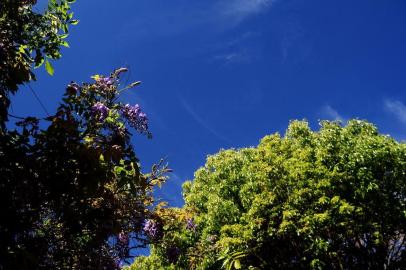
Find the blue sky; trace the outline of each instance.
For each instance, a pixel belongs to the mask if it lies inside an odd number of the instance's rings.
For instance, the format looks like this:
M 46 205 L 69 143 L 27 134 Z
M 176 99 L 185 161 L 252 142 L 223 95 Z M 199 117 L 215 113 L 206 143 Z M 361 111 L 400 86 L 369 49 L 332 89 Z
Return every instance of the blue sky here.
M 54 111 L 64 91 L 65 85 L 71 81 L 89 81 L 92 74 L 107 74 L 115 68 L 125 66 L 130 68 L 129 81 L 142 80 L 142 85 L 135 90 L 126 92 L 122 99 L 131 103 L 139 103 L 150 118 L 150 127 L 154 136 L 152 140 L 136 135 L 133 141 L 145 172 L 162 157 L 166 158 L 174 172 L 168 182 L 158 195 L 175 206 L 182 206 L 181 182 L 193 178 L 193 172 L 205 163 L 206 156 L 217 152 L 223 148 L 255 146 L 263 136 L 276 132 L 284 132 L 290 120 L 306 118 L 316 130 L 320 119 L 337 119 L 345 121 L 351 118 L 366 119 L 376 124 L 382 133 L 389 134 L 400 140 L 406 139 L 406 2 L 402 0 L 381 1 L 375 0 L 312 0 L 209 0 L 201 1 L 179 0 L 123 0 L 119 1 L 95 0 L 78 0 L 72 8 L 80 23 L 72 29 L 69 37 L 70 49 L 63 49 L 63 59 L 54 62 L 55 74 L 52 78 L 41 69 L 37 71 L 39 81 L 31 84 L 49 111 Z M 43 116 L 44 112 L 29 90 L 23 89 L 13 99 L 12 114 Z

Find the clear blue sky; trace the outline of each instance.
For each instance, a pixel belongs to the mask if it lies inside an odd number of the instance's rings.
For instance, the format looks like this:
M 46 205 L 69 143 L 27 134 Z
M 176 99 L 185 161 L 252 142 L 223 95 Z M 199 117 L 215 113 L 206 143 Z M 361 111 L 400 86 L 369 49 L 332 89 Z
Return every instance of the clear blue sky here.
M 254 146 L 265 135 L 279 131 L 283 133 L 291 119 L 308 119 L 314 129 L 318 129 L 318 119 L 366 119 L 376 124 L 382 133 L 389 134 L 400 140 L 406 138 L 406 0 L 378 0 L 274 0 L 206 0 L 202 1 L 180 0 L 123 0 L 119 1 L 95 0 L 78 0 L 72 9 L 81 23 L 72 29 L 69 37 L 70 49 L 63 49 L 63 58 L 54 63 L 55 75 L 51 77 L 38 69 L 38 82 L 31 84 L 49 111 L 53 113 L 64 91 L 65 85 L 72 80 L 87 82 L 92 74 L 107 74 L 116 67 L 126 66 L 131 69 L 130 81 L 142 80 L 143 84 L 135 90 L 124 95 L 122 100 L 140 104 L 149 117 L 153 140 L 137 135 L 133 141 L 145 172 L 162 157 L 166 157 L 174 173 L 166 186 L 159 192 L 159 196 L 176 206 L 182 205 L 181 185 L 184 180 L 193 178 L 193 172 L 205 163 L 206 156 L 224 148 Z M 23 89 L 13 100 L 13 114 L 43 116 L 44 112 L 29 91 Z

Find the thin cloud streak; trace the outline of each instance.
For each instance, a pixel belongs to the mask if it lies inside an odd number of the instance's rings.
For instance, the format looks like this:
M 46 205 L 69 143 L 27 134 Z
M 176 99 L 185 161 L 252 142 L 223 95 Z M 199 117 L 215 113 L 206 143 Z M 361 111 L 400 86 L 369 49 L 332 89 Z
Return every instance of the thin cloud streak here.
M 217 5 L 219 9 L 219 13 L 226 18 L 230 18 L 236 20 L 236 22 L 239 22 L 251 15 L 258 13 L 267 9 L 274 1 L 270 0 L 236 0 L 232 1 L 228 0 L 222 0 Z
M 219 61 L 225 64 L 226 65 L 237 63 L 249 62 L 251 60 L 252 56 L 245 50 L 242 51 L 226 53 L 226 54 L 215 55 L 213 58 L 214 61 Z
M 179 95 L 178 97 L 183 107 L 191 116 L 195 121 L 212 134 L 219 139 L 231 144 L 231 141 L 227 138 L 220 134 L 215 130 L 200 117 L 194 110 L 190 105 L 183 97 Z
M 398 119 L 400 121 L 404 123 L 406 123 L 406 106 L 401 101 L 395 100 L 385 100 L 384 105 L 385 109 L 387 110 L 391 113 L 395 115 Z
M 170 13 L 167 9 L 164 13 L 155 5 L 151 5 L 140 12 L 147 14 L 153 14 L 153 20 L 146 21 L 141 17 L 136 16 L 124 23 L 117 35 L 118 38 L 128 39 L 128 33 L 135 32 L 131 39 L 140 39 L 176 36 L 200 27 L 208 28 L 210 32 L 215 31 L 225 31 L 237 26 L 246 19 L 267 10 L 275 0 L 218 0 L 214 1 L 201 2 L 185 1 L 179 1 L 177 4 L 170 7 Z
M 343 122 L 345 122 L 345 118 L 340 115 L 337 110 L 335 110 L 332 106 L 328 105 L 324 105 L 321 111 L 322 112 L 322 116 L 328 118 L 332 120 Z
M 259 58 L 259 53 L 255 47 L 255 39 L 259 37 L 261 34 L 257 32 L 252 32 L 248 31 L 243 34 L 233 38 L 227 41 L 223 41 L 216 44 L 210 53 L 212 56 L 208 61 L 214 61 L 222 63 L 226 65 L 240 63 L 247 63 Z
M 157 190 L 157 191 L 155 195 L 158 199 L 160 201 L 164 201 L 168 203 L 173 207 L 181 207 L 184 203 L 183 196 L 181 195 L 182 193 L 182 186 L 185 180 L 177 174 L 172 172 L 167 175 L 169 177 L 168 179 L 162 187 L 161 189 Z

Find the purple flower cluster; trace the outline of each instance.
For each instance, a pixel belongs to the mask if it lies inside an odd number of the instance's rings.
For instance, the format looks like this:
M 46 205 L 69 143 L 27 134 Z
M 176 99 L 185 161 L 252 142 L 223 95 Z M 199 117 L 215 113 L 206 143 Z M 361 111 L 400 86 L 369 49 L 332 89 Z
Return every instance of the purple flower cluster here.
M 108 92 L 108 91 L 112 90 L 111 86 L 114 85 L 115 80 L 113 79 L 115 78 L 107 77 L 99 77 L 95 79 L 96 81 L 96 85 L 98 89 L 104 92 Z
M 117 258 L 114 260 L 115 268 L 118 269 L 122 269 L 124 265 L 123 261 L 121 259 Z
M 186 229 L 193 231 L 195 231 L 197 226 L 194 222 L 194 219 L 192 218 L 187 218 L 186 221 Z
M 129 242 L 129 239 L 128 234 L 124 233 L 125 232 L 120 232 L 118 236 L 118 240 L 119 244 L 127 246 Z
M 112 85 L 114 82 L 112 78 L 108 77 L 104 78 L 100 78 L 99 81 L 99 82 L 108 86 Z
M 148 119 L 145 113 L 142 112 L 139 105 L 137 104 L 133 106 L 126 104 L 122 109 L 123 114 L 127 119 L 130 125 L 141 133 L 145 133 L 148 132 Z
M 159 235 L 159 229 L 157 224 L 154 220 L 148 219 L 145 223 L 143 229 L 147 236 L 153 239 L 158 237 L 157 236 Z
M 110 77 L 100 77 L 96 79 L 97 84 L 100 86 L 110 86 L 114 84 L 114 80 Z
M 102 103 L 100 102 L 98 102 L 94 104 L 91 109 L 93 117 L 96 119 L 98 120 L 96 121 L 103 122 L 107 117 L 109 112 L 109 108 Z

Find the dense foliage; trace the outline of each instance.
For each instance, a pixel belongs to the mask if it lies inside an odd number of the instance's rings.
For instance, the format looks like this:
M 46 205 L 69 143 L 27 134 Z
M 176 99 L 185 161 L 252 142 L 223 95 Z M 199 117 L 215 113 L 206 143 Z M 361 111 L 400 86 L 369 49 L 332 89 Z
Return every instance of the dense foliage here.
M 57 59 L 61 57 L 60 48 L 68 45 L 65 39 L 68 34 L 68 27 L 78 22 L 72 18 L 74 14 L 70 12 L 70 4 L 76 0 L 50 0 L 47 8 L 45 12 L 41 13 L 34 11 L 33 6 L 38 1 L 34 0 L 1 0 L 0 3 L 0 134 L 5 127 L 4 123 L 8 119 L 7 110 L 10 102 L 9 95 L 15 93 L 20 85 L 36 79 L 32 69 L 33 65 L 38 67 L 45 63 L 46 70 L 53 75 L 53 69 L 51 64 L 48 59 Z
M 0 269 L 115 269 L 124 260 L 129 257 L 131 249 L 145 245 L 147 238 L 142 227 L 145 219 L 153 218 L 148 209 L 153 204 L 152 193 L 153 186 L 165 180 L 162 174 L 166 171 L 166 166 L 155 166 L 151 174 L 147 175 L 141 174 L 137 159 L 130 141 L 130 126 L 137 132 L 149 135 L 146 116 L 137 105 L 123 104 L 117 101 L 118 93 L 129 88 L 118 89 L 118 75 L 126 69 L 119 69 L 107 77 L 95 76 L 95 83 L 79 85 L 73 82 L 67 87 L 65 96 L 55 115 L 47 118 L 49 126 L 43 130 L 39 128 L 38 119 L 26 118 L 18 124 L 20 129 L 8 132 L 0 138 L 0 201 L 2 216 L 0 223 Z
M 42 14 L 34 11 L 35 0 L 1 0 L 0 5 L 0 208 L 2 215 L 0 219 L 0 269 L 117 269 L 132 256 L 132 250 L 146 245 L 151 237 L 145 224 L 154 223 L 157 218 L 153 211 L 153 186 L 161 184 L 168 169 L 162 162 L 152 168 L 151 174 L 143 174 L 130 141 L 134 132 L 150 137 L 147 118 L 138 105 L 123 104 L 119 100 L 119 94 L 136 86 L 139 81 L 123 88 L 119 83 L 120 74 L 128 70 L 121 68 L 106 76 L 95 75 L 92 83 L 77 84 L 73 82 L 67 86 L 62 102 L 55 113 L 44 119 L 11 116 L 21 120 L 16 126 L 6 125 L 9 115 L 10 95 L 15 93 L 20 86 L 36 79 L 32 69 L 45 63 L 46 70 L 52 75 L 53 69 L 49 59 L 59 59 L 61 46 L 67 46 L 66 39 L 69 25 L 78 23 L 71 18 L 70 5 L 74 0 L 50 0 L 47 8 Z
M 95 75 L 92 83 L 69 83 L 56 113 L 44 119 L 22 117 L 16 127 L 7 126 L 10 97 L 22 85 L 36 79 L 32 69 L 43 64 L 50 75 L 54 73 L 50 60 L 61 58 L 61 46 L 67 46 L 68 27 L 77 23 L 70 11 L 70 5 L 75 0 L 51 0 L 43 13 L 34 11 L 35 0 L 1 0 L 0 5 L 0 211 L 0 269 L 117 269 L 133 255 L 131 251 L 152 242 L 151 255 L 137 259 L 130 269 L 406 269 L 406 145 L 378 133 L 374 125 L 353 119 L 344 127 L 335 122 L 322 122 L 320 132 L 311 131 L 306 122 L 295 121 L 291 123 L 284 138 L 277 134 L 265 137 L 258 147 L 223 151 L 208 158 L 207 164 L 196 172 L 194 181 L 184 183 L 185 207 L 168 209 L 163 203 L 154 208 L 153 188 L 164 181 L 167 167 L 161 163 L 153 167 L 151 173 L 143 175 L 131 141 L 134 132 L 150 137 L 147 118 L 138 105 L 123 104 L 119 99 L 119 94 L 139 84 L 120 86 L 120 76 L 126 69 L 119 69 L 107 76 Z
M 307 122 L 292 121 L 284 137 L 277 134 L 264 137 L 258 147 L 235 150 L 225 150 L 208 158 L 206 165 L 198 170 L 193 181 L 184 183 L 185 206 L 181 209 L 171 208 L 162 208 L 160 216 L 164 219 L 161 238 L 151 247 L 151 256 L 138 258 L 130 269 L 356 269 L 406 269 L 406 145 L 379 134 L 375 126 L 364 121 L 352 120 L 344 128 L 337 122 L 322 121 L 320 131 L 314 132 L 309 128 Z

